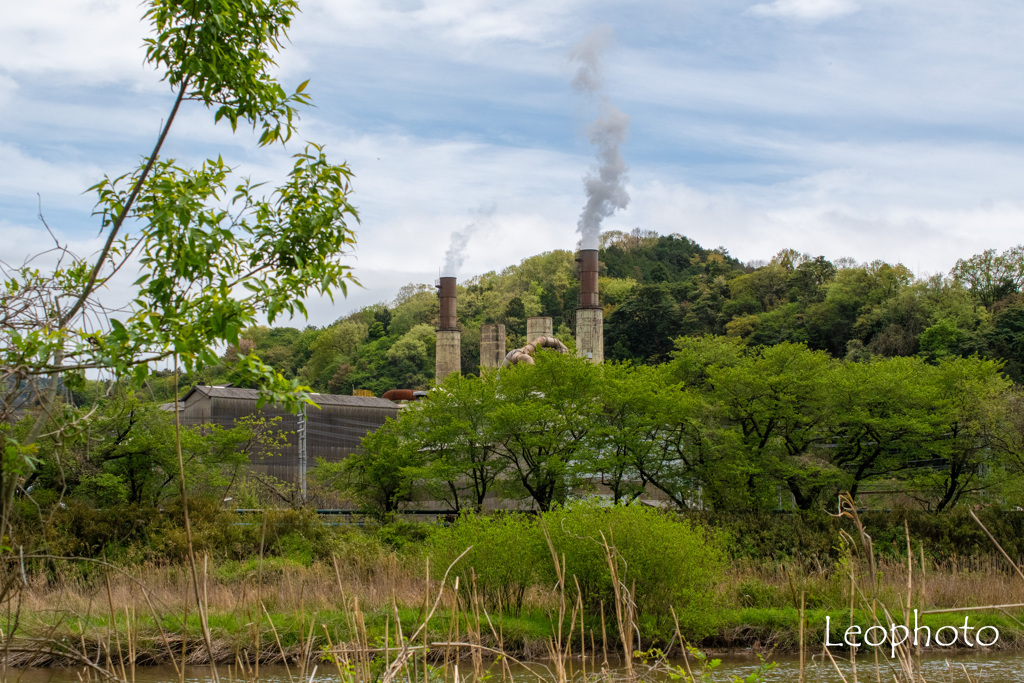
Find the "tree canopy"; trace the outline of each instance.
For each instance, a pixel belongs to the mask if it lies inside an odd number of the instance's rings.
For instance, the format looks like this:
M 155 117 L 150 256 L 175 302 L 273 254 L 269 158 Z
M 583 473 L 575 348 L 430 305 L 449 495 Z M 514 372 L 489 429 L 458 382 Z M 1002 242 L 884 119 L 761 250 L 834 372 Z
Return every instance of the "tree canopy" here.
M 396 420 L 365 441 L 366 451 L 334 467 L 353 476 L 341 491 L 360 497 L 371 509 L 382 505 L 366 499 L 370 468 L 382 468 L 391 491 L 385 509 L 392 512 L 408 501 L 437 501 L 455 511 L 508 505 L 547 510 L 587 493 L 604 493 L 614 501 L 657 500 L 680 509 L 757 510 L 829 508 L 841 492 L 857 496 L 878 495 L 940 512 L 968 500 L 1002 501 L 1022 475 L 1017 405 L 1020 392 L 1001 374 L 998 362 L 975 357 L 946 356 L 933 362 L 917 357 L 872 358 L 866 361 L 834 359 L 824 352 L 793 342 L 753 348 L 732 337 L 679 337 L 670 362 L 652 366 L 610 362 L 598 366 L 579 358 L 540 351 L 534 365 L 518 365 L 476 376 L 451 375 L 418 403 L 409 404 Z

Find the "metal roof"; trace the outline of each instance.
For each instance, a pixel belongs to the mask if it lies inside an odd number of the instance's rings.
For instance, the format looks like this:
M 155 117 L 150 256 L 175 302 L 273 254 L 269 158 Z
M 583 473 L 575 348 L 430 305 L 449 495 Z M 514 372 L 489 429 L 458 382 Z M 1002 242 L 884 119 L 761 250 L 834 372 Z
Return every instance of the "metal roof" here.
M 316 404 L 321 405 L 338 405 L 368 407 L 376 407 L 392 409 L 397 409 L 398 405 L 391 400 L 370 396 L 358 396 L 326 394 L 312 393 L 311 397 Z
M 388 399 L 374 397 L 311 393 L 311 399 L 320 406 L 331 405 L 388 409 L 397 410 L 398 405 Z M 220 385 L 195 385 L 181 401 L 186 402 L 196 392 L 212 398 L 226 398 L 244 400 L 257 401 L 260 395 L 259 390 Z

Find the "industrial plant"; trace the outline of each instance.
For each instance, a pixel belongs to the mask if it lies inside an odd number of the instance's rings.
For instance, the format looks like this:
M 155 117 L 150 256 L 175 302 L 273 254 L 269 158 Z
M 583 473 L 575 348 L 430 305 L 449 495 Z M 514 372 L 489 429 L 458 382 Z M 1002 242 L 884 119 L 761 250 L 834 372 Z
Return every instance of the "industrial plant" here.
M 264 418 L 274 430 L 284 433 L 283 444 L 273 452 L 252 454 L 252 473 L 304 487 L 306 470 L 319 460 L 337 462 L 360 450 L 362 438 L 399 414 L 403 403 L 422 399 L 428 392 L 397 387 L 378 396 L 313 393 L 312 398 L 317 405 L 296 413 L 277 405 L 260 406 L 258 390 L 225 385 L 199 385 L 192 388 L 178 404 L 182 424 L 191 427 L 213 425 L 230 428 L 243 418 Z M 481 326 L 480 369 L 486 372 L 521 363 L 532 364 L 538 347 L 568 354 L 570 348 L 554 336 L 552 317 L 534 316 L 526 319 L 526 345 L 508 350 L 505 325 L 493 323 Z M 596 363 L 604 362 L 602 312 L 598 289 L 598 250 L 584 248 L 577 257 L 580 290 L 576 315 L 577 325 L 576 346 L 578 354 Z M 439 314 L 436 336 L 435 381 L 439 383 L 451 374 L 461 372 L 462 333 L 457 322 L 457 278 L 447 275 L 438 280 Z M 162 406 L 166 411 L 175 409 L 172 403 Z
M 595 363 L 602 363 L 604 359 L 603 312 L 599 295 L 599 268 L 598 249 L 580 249 L 576 260 L 580 287 L 576 317 L 576 345 L 578 354 Z M 481 326 L 480 368 L 486 370 L 523 362 L 531 363 L 536 348 L 550 348 L 562 353 L 568 353 L 567 345 L 554 337 L 552 317 L 534 316 L 526 319 L 526 334 L 527 344 L 520 348 L 507 350 L 505 324 L 487 323 Z M 461 332 L 457 323 L 457 278 L 453 275 L 445 275 L 436 282 L 440 311 L 436 339 L 435 379 L 438 383 L 461 368 Z
M 304 486 L 306 469 L 320 459 L 329 462 L 337 462 L 360 450 L 363 437 L 383 424 L 387 418 L 397 416 L 400 407 L 391 400 L 369 396 L 348 396 L 328 394 L 311 394 L 317 407 L 307 406 L 297 415 L 278 405 L 260 406 L 258 390 L 227 386 L 212 386 L 200 384 L 192 388 L 179 403 L 180 418 L 183 425 L 191 427 L 210 425 L 231 428 L 242 418 L 264 418 L 271 428 L 283 434 L 286 442 L 272 452 L 257 452 L 252 455 L 251 470 L 256 474 Z

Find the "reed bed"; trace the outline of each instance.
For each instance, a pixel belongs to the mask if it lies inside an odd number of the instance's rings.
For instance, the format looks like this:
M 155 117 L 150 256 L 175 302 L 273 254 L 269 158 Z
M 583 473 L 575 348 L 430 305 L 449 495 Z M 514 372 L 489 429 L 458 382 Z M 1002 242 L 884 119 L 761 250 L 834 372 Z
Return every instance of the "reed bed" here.
M 719 592 L 720 604 L 738 607 L 746 606 L 753 602 L 765 607 L 797 607 L 797 597 L 803 591 L 816 607 L 841 608 L 849 599 L 849 577 L 842 567 L 822 568 L 808 570 L 795 563 L 761 564 L 745 562 L 733 566 Z M 1021 580 L 1001 557 L 989 556 L 967 560 L 925 561 L 926 594 L 922 595 L 923 604 L 928 606 L 961 607 L 1002 603 L 1007 596 L 1021 591 Z M 878 581 L 877 592 L 890 600 L 906 589 L 909 571 L 906 562 L 885 559 L 877 561 Z M 854 559 L 855 572 L 862 573 L 865 568 L 863 561 Z M 921 566 L 911 574 L 915 577 L 921 574 Z M 748 595 L 759 588 L 763 590 L 755 595 Z
M 211 613 L 232 613 L 260 598 L 270 611 L 328 611 L 342 607 L 344 597 L 358 600 L 363 609 L 374 611 L 390 608 L 392 601 L 403 607 L 418 605 L 426 588 L 426 566 L 394 553 L 383 553 L 372 563 L 338 556 L 335 563 L 316 562 L 308 565 L 267 561 L 261 574 L 258 567 L 240 568 L 238 563 L 217 563 L 199 560 L 206 568 L 205 593 Z M 139 607 L 143 585 L 150 598 L 170 613 L 183 613 L 191 580 L 186 566 L 148 564 L 121 570 L 112 568 L 85 576 L 69 563 L 59 563 L 50 570 L 29 572 L 19 603 L 24 613 L 46 613 L 58 604 L 62 610 L 80 614 L 95 614 L 107 609 L 109 601 L 118 613 Z M 741 562 L 733 564 L 717 590 L 716 603 L 721 609 L 761 608 L 797 608 L 801 592 L 808 608 L 842 609 L 849 604 L 849 572 L 841 567 L 806 569 L 794 563 L 760 564 Z M 1021 591 L 1021 579 L 999 556 L 924 563 L 921 608 L 945 607 L 952 608 L 996 604 Z M 877 561 L 877 595 L 888 602 L 906 590 L 907 582 L 923 572 L 920 566 L 908 576 L 908 564 L 889 559 Z M 549 610 L 555 602 L 550 591 L 531 590 L 525 598 L 527 611 Z M 864 561 L 855 557 L 852 567 L 857 574 L 865 573 Z
M 487 611 L 471 583 L 469 594 L 449 568 L 431 568 L 428 560 L 385 551 L 372 557 L 354 554 L 307 566 L 270 557 L 246 563 L 213 563 L 205 556 L 196 557 L 200 603 L 188 567 L 150 564 L 127 569 L 92 561 L 87 572 L 72 560 L 32 555 L 6 567 L 0 580 L 9 588 L 2 639 L 2 674 L 8 667 L 58 665 L 79 666 L 83 679 L 131 682 L 137 665 L 169 662 L 181 673 L 185 665 L 212 664 L 213 680 L 219 681 L 218 666 L 233 680 L 257 682 L 261 665 L 283 663 L 292 682 L 311 681 L 327 670 L 345 683 L 370 683 L 511 680 L 510 660 L 543 660 L 522 666 L 547 683 L 717 680 L 713 663 L 686 642 L 677 624 L 659 637 L 646 636 L 636 609 L 635 589 L 619 577 L 620 562 L 613 543 L 603 545 L 615 589 L 614 604 L 602 605 L 600 619 L 585 610 L 575 578 L 564 573 L 564 560 L 550 547 L 558 581 L 546 590 L 531 590 L 522 617 Z M 709 643 L 733 640 L 747 628 L 747 640 L 788 645 L 801 656 L 801 669 L 814 658 L 833 666 L 843 680 L 857 680 L 856 651 L 824 649 L 818 617 L 828 614 L 886 628 L 909 621 L 911 610 L 937 614 L 969 607 L 991 607 L 1023 627 L 1008 604 L 1021 595 L 1024 573 L 1008 557 L 930 563 L 907 533 L 906 561 L 879 560 L 851 502 L 843 510 L 854 522 L 858 534 L 845 536 L 850 555 L 834 567 L 806 570 L 790 564 L 736 565 L 718 589 L 716 601 L 724 614 L 756 608 L 789 612 L 796 620 L 774 637 L 752 625 L 729 623 Z M 903 644 L 896 647 L 891 673 L 896 683 L 921 683 L 920 650 Z M 748 681 L 770 680 L 771 663 L 765 663 Z M 834 658 L 853 658 L 845 677 Z

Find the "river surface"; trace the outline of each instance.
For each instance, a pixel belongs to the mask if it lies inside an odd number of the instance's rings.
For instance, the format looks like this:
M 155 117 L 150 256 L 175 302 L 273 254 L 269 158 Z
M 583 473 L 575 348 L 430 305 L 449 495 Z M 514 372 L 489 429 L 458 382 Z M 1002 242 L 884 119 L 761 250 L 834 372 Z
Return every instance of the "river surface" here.
M 1024 653 L 999 653 L 975 654 L 957 652 L 946 655 L 933 654 L 922 657 L 921 672 L 926 683 L 1024 683 Z M 808 659 L 804 673 L 805 683 L 826 683 L 892 681 L 895 671 L 880 657 L 880 671 L 876 671 L 874 657 L 870 655 L 858 657 L 856 678 L 848 659 L 836 659 L 841 676 L 827 659 L 823 664 L 819 655 Z M 298 669 L 293 666 L 290 670 L 280 665 L 259 667 L 259 683 L 329 683 L 340 683 L 335 667 L 330 664 L 321 664 L 311 676 L 309 671 L 300 682 Z M 6 671 L 6 681 L 24 683 L 81 683 L 81 669 L 59 668 L 40 668 L 36 669 L 10 669 Z M 758 669 L 759 662 L 755 656 L 730 655 L 721 657 L 722 663 L 707 680 L 726 683 L 731 682 L 733 676 L 743 677 Z M 180 679 L 174 668 L 169 666 L 138 667 L 127 675 L 137 683 L 177 683 Z M 777 665 L 764 679 L 773 683 L 794 683 L 799 680 L 799 659 L 789 655 L 771 657 Z M 540 673 L 549 682 L 550 662 L 538 662 L 524 667 L 513 664 L 510 669 L 514 683 L 529 683 L 537 681 Z M 212 680 L 207 667 L 185 667 L 185 683 L 207 683 Z M 238 675 L 233 667 L 218 667 L 222 683 L 249 683 L 247 677 Z M 489 683 L 498 683 L 504 679 L 500 665 L 491 662 Z M 662 674 L 642 677 L 647 681 L 672 683 L 671 677 Z M 574 682 L 582 683 L 579 659 L 571 665 Z M 460 683 L 471 680 L 463 677 L 472 672 L 468 662 L 463 662 L 459 677 Z M 622 681 L 625 670 L 615 666 L 611 677 L 617 682 Z M 597 683 L 600 677 L 591 677 L 591 664 L 587 664 L 587 679 Z M 700 680 L 696 664 L 691 659 L 691 667 L 696 678 Z

